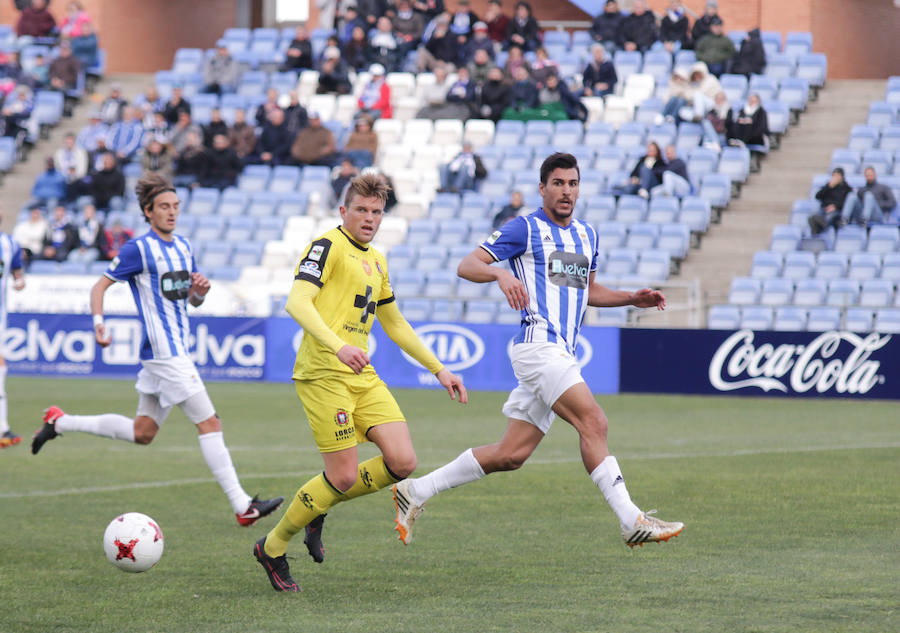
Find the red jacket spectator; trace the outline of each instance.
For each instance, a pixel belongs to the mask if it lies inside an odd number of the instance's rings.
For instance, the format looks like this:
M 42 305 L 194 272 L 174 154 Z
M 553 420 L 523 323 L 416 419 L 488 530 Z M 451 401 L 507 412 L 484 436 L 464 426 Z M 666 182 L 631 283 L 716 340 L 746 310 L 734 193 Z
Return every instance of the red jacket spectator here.
M 34 0 L 31 7 L 25 8 L 21 11 L 20 17 L 16 27 L 17 36 L 47 37 L 56 27 L 56 21 L 46 7 L 47 2 L 44 0 Z
M 384 77 L 385 71 L 383 67 L 379 64 L 373 64 L 370 70 L 373 76 L 371 81 L 364 89 L 358 101 L 358 107 L 362 110 L 375 116 L 382 118 L 392 118 L 392 111 L 390 99 L 390 88 L 387 84 Z

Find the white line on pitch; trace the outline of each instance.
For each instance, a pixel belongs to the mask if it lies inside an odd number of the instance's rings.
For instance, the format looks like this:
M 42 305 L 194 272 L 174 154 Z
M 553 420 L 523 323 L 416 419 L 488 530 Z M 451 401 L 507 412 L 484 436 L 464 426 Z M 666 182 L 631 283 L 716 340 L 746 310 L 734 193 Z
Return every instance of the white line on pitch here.
M 706 458 L 713 457 L 734 457 L 773 454 L 808 453 L 847 450 L 860 450 L 890 448 L 900 448 L 900 443 L 892 443 L 808 447 L 789 449 L 746 449 L 713 453 L 694 452 L 690 453 L 665 453 L 635 454 L 620 453 L 619 456 L 630 461 L 649 460 Z M 68 495 L 77 495 L 143 489 L 160 488 L 173 486 L 216 483 L 213 478 L 186 478 L 165 481 L 143 482 L 105 486 L 96 486 L 51 490 L 40 490 L 20 492 L 0 493 L 0 499 L 27 498 Z M 311 476 L 321 469 L 316 469 L 309 471 L 244 474 L 239 477 L 244 480 L 263 479 L 302 478 Z M 529 460 L 528 464 L 539 465 L 548 465 L 581 462 L 577 457 L 558 458 L 537 458 Z M 432 470 L 443 464 L 420 465 L 423 472 Z

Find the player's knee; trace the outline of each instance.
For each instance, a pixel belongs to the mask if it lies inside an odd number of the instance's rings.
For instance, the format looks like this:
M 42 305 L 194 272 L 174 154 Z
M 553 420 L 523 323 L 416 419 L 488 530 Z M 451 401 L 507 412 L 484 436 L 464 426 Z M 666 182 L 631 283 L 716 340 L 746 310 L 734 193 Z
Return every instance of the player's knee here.
M 328 477 L 330 483 L 338 490 L 343 493 L 349 490 L 357 482 L 358 474 L 355 469 L 344 473 L 339 473 Z
M 154 430 L 147 429 L 135 428 L 134 440 L 136 444 L 145 445 L 149 445 L 153 440 L 156 434 Z
M 505 471 L 511 471 L 520 469 L 527 460 L 530 455 L 530 452 L 522 451 L 517 451 L 501 455 L 499 461 L 498 470 Z
M 399 458 L 395 457 L 390 460 L 385 462 L 387 467 L 393 475 L 401 478 L 405 478 L 412 474 L 416 469 L 418 464 L 416 455 L 413 452 L 408 455 L 404 455 Z
M 599 408 L 585 416 L 581 421 L 582 422 L 579 426 L 579 431 L 582 436 L 588 438 L 593 438 L 605 441 L 607 436 L 608 424 L 608 420 L 604 412 Z

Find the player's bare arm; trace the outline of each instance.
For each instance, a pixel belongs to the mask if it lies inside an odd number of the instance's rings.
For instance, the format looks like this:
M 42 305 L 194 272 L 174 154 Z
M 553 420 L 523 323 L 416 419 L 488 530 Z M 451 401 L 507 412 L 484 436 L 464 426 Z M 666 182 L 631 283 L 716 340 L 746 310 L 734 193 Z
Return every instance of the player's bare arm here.
M 528 305 L 528 298 L 524 284 L 509 271 L 503 268 L 491 266 L 494 261 L 491 255 L 482 248 L 477 248 L 460 262 L 457 272 L 458 276 L 467 280 L 478 283 L 486 283 L 496 281 L 506 297 L 510 307 L 516 310 L 523 310 Z
M 12 271 L 13 277 L 13 286 L 16 291 L 22 291 L 25 287 L 25 278 L 22 269 L 16 269 Z
M 664 310 L 666 303 L 665 297 L 661 291 L 645 288 L 634 292 L 614 290 L 593 282 L 593 275 L 592 273 L 589 288 L 588 305 L 596 307 L 608 307 L 631 306 L 643 308 L 657 307 L 658 310 Z
M 90 294 L 90 307 L 94 322 L 95 341 L 102 347 L 107 347 L 111 341 L 111 337 L 107 334 L 103 320 L 103 301 L 106 290 L 116 282 L 105 276 L 101 276 L 92 288 Z
M 191 304 L 196 307 L 201 305 L 204 301 L 206 296 L 210 289 L 211 285 L 209 279 L 199 272 L 191 272 L 191 286 L 189 290 L 189 300 Z

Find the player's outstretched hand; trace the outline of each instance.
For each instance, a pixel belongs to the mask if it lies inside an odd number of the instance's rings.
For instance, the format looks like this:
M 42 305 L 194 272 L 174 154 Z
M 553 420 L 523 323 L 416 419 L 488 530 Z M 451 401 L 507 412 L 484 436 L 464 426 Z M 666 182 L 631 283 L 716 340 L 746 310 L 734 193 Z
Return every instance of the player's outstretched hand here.
M 360 374 L 365 367 L 370 361 L 369 357 L 360 348 L 347 344 L 340 348 L 336 354 L 339 360 L 353 370 L 356 374 Z
M 452 400 L 457 400 L 461 404 L 466 404 L 468 400 L 466 389 L 461 378 L 444 368 L 435 375 L 441 385 L 447 390 Z
M 103 323 L 96 324 L 94 329 L 95 333 L 95 339 L 98 345 L 104 348 L 110 345 L 111 341 L 111 336 L 107 332 Z
M 199 272 L 193 272 L 190 277 L 191 281 L 190 293 L 199 297 L 205 297 L 211 286 L 209 279 Z
M 523 310 L 528 304 L 528 297 L 527 292 L 523 283 L 508 271 L 503 271 L 507 273 L 500 276 L 497 280 L 498 285 L 505 295 L 511 308 L 518 310 Z
M 659 310 L 664 310 L 666 305 L 666 299 L 661 291 L 645 288 L 637 291 L 634 295 L 632 306 L 644 308 L 655 307 Z

